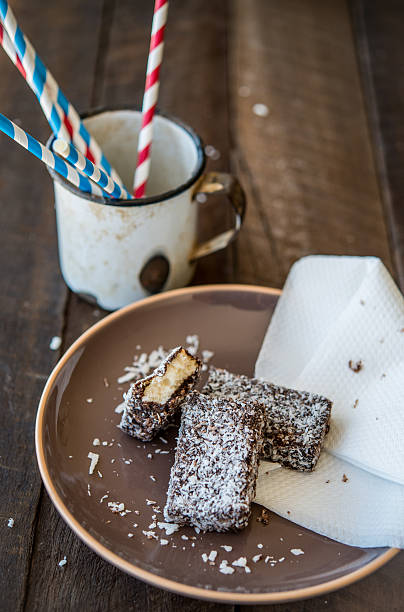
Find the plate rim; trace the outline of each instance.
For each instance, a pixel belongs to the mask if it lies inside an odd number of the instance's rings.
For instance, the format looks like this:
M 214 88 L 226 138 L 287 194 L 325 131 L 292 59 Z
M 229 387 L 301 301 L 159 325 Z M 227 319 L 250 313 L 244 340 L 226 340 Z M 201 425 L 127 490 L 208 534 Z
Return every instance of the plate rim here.
M 314 597 L 340 589 L 354 583 L 371 574 L 384 565 L 401 551 L 397 548 L 390 548 L 384 553 L 363 567 L 338 578 L 309 587 L 274 592 L 245 594 L 232 591 L 221 591 L 193 586 L 162 577 L 125 560 L 102 544 L 82 526 L 68 509 L 58 494 L 46 464 L 43 440 L 43 423 L 48 396 L 55 380 L 60 371 L 78 348 L 103 327 L 131 311 L 135 311 L 146 303 L 152 303 L 183 295 L 216 291 L 225 292 L 238 291 L 279 296 L 283 292 L 279 289 L 257 285 L 231 284 L 208 284 L 177 289 L 151 296 L 130 304 L 108 315 L 93 325 L 79 336 L 61 357 L 50 374 L 44 388 L 38 405 L 35 428 L 35 443 L 37 460 L 42 480 L 53 504 L 63 519 L 78 537 L 97 554 L 113 565 L 127 573 L 153 586 L 185 596 L 212 602 L 240 604 L 270 604 L 301 600 Z

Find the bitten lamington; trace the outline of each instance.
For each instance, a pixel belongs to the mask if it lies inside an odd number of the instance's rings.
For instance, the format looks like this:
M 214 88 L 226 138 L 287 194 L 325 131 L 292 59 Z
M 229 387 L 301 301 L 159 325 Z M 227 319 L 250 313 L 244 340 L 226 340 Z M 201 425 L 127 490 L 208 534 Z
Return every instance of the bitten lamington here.
M 186 395 L 194 386 L 198 380 L 201 364 L 199 360 L 182 347 L 176 347 L 152 374 L 135 382 L 130 388 L 125 397 L 125 406 L 120 425 L 122 430 L 132 436 L 149 442 L 160 431 L 167 427 L 174 417 L 181 403 Z
M 241 529 L 247 525 L 251 510 L 251 504 L 255 495 L 259 458 L 261 452 L 265 422 L 262 405 L 250 401 L 246 403 L 222 398 L 210 398 L 193 390 L 182 404 L 182 417 L 175 459 L 171 474 L 164 514 L 165 520 L 181 524 L 188 524 L 204 531 L 224 531 Z
M 302 392 L 274 385 L 263 380 L 230 373 L 227 370 L 211 367 L 208 380 L 202 391 L 210 397 L 229 397 L 237 401 L 252 401 L 259 402 L 265 407 L 266 421 L 263 450 L 263 458 L 279 463 L 286 467 L 301 471 L 312 471 L 317 463 L 326 433 L 328 433 L 332 402 L 324 397 L 306 392 Z

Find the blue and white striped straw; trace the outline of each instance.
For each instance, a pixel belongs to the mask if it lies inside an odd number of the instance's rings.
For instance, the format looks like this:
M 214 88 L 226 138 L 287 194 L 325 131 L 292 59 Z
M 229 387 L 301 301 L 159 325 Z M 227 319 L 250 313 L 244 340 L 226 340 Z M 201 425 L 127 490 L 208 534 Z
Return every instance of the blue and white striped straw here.
M 0 131 L 4 133 L 23 147 L 82 191 L 90 194 L 102 196 L 102 191 L 97 185 L 93 185 L 89 179 L 80 173 L 74 168 L 52 152 L 33 137 L 0 113 Z
M 96 166 L 72 145 L 61 139 L 56 139 L 53 145 L 53 150 L 60 155 L 76 168 L 81 171 L 113 198 L 120 199 L 132 199 L 133 196 L 123 187 L 119 185 L 100 168 Z
M 3 22 L 5 31 L 13 44 L 26 73 L 26 80 L 34 92 L 55 135 L 70 141 L 70 135 L 63 119 L 67 118 L 72 128 L 73 143 L 85 154 L 91 153 L 97 164 L 101 165 L 108 174 L 113 177 L 116 182 L 123 185 L 119 175 L 112 168 L 96 141 L 88 132 L 75 109 L 70 103 L 59 87 L 52 74 L 46 67 L 28 39 L 24 34 L 19 26 L 12 10 L 8 4 L 7 0 L 0 0 L 0 16 Z M 12 56 L 8 53 L 12 60 Z

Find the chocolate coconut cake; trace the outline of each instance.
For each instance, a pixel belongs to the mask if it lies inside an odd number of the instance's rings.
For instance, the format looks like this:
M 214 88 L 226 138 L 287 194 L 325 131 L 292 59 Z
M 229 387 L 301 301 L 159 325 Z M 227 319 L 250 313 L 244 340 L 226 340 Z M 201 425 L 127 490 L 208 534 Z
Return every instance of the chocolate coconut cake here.
M 182 403 L 182 417 L 174 465 L 172 469 L 164 514 L 165 520 L 181 524 L 188 524 L 206 531 L 224 531 L 241 529 L 247 525 L 255 492 L 259 458 L 262 449 L 263 433 L 265 424 L 264 411 L 261 403 L 237 401 L 220 397 L 211 397 L 192 391 Z
M 121 429 L 130 435 L 145 441 L 150 441 L 157 433 L 165 428 L 173 419 L 179 406 L 188 392 L 193 388 L 199 377 L 201 362 L 182 347 L 176 347 L 152 374 L 135 382 L 130 388 L 125 397 L 125 406 L 120 425 Z
M 329 428 L 330 415 L 332 403 L 324 397 L 306 392 L 302 392 L 274 385 L 260 379 L 250 378 L 246 376 L 233 374 L 225 370 L 212 367 L 210 370 L 209 379 L 201 392 L 211 397 L 224 397 L 243 402 L 259 402 L 265 407 L 266 423 L 262 457 L 299 471 L 312 471 L 317 463 L 325 436 Z

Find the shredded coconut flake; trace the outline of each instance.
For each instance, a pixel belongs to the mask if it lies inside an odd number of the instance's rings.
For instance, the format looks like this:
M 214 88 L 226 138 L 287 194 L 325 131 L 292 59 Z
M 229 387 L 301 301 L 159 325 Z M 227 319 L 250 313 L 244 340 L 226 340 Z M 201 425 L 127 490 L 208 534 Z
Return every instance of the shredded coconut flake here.
M 264 104 L 260 103 L 258 103 L 253 105 L 253 110 L 254 114 L 260 117 L 264 117 L 268 116 L 269 112 L 269 111 L 268 107 Z
M 262 543 L 258 543 L 260 544 L 257 544 L 257 548 L 262 549 L 263 548 L 263 544 Z
M 100 444 L 100 440 L 98 438 L 94 438 L 93 442 L 93 446 L 99 446 Z
M 254 556 L 253 555 L 252 559 L 254 563 L 257 563 L 262 558 L 262 554 L 258 554 Z
M 209 561 L 214 562 L 217 556 L 217 552 L 216 550 L 212 550 L 209 555 L 208 557 Z
M 14 522 L 14 520 L 11 516 L 8 520 L 8 524 L 6 525 L 10 528 L 13 528 L 15 520 Z
M 165 530 L 167 536 L 171 535 L 179 529 L 179 525 L 175 523 L 171 523 L 159 522 L 157 524 L 160 530 Z
M 147 538 L 148 539 L 158 539 L 158 536 L 154 533 L 156 532 L 151 531 L 147 531 L 143 530 L 142 532 Z
M 302 549 L 298 548 L 296 549 L 290 549 L 290 551 L 293 555 L 297 556 L 305 554 L 304 553 L 304 551 Z
M 99 459 L 99 454 L 95 453 L 94 453 L 90 451 L 88 454 L 88 457 L 91 461 L 89 469 L 89 474 L 92 475 L 97 464 Z
M 240 557 L 240 558 L 232 562 L 232 565 L 236 567 L 246 567 L 247 563 L 247 561 L 246 557 Z
M 58 565 L 61 567 L 64 567 L 62 566 L 66 565 L 67 561 L 67 559 L 65 555 L 63 559 L 59 561 Z
M 231 552 L 232 550 L 232 546 L 226 545 L 221 545 L 221 549 L 222 548 L 227 552 Z
M 125 402 L 123 402 L 118 405 L 117 405 L 114 412 L 119 414 L 123 412 L 125 407 Z
M 227 560 L 223 560 L 220 565 L 219 567 L 219 571 L 224 574 L 233 574 L 235 570 L 231 567 L 228 565 L 228 561 Z
M 200 556 L 202 556 L 202 559 L 204 563 L 207 563 L 208 559 L 208 555 L 205 553 L 204 553 Z
M 50 349 L 54 351 L 58 350 L 60 347 L 62 343 L 62 341 L 61 337 L 57 336 L 53 336 L 51 340 L 49 346 Z
M 170 542 L 166 539 L 160 539 L 160 545 L 163 546 L 167 545 Z

